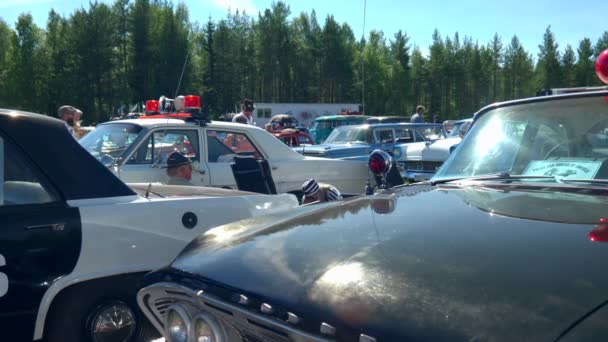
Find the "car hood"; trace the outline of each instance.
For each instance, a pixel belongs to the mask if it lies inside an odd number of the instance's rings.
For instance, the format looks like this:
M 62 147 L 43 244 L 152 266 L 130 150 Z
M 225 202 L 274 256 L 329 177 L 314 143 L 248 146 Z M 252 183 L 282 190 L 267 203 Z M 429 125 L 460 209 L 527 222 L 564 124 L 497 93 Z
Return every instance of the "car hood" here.
M 411 337 L 432 340 L 553 340 L 568 326 L 607 298 L 608 275 L 601 261 L 608 260 L 608 244 L 589 241 L 588 234 L 605 215 L 608 202 L 605 197 L 465 187 L 416 185 L 377 195 L 328 204 L 312 210 L 307 206 L 287 217 L 257 218 L 225 225 L 212 230 L 194 240 L 171 265 L 173 269 L 210 280 L 288 308 L 303 316 L 319 317 L 339 327 L 355 328 L 378 338 L 401 340 Z M 604 322 L 598 322 L 595 331 L 602 329 Z M 435 203 L 441 203 L 440 213 Z
M 413 160 L 436 161 L 445 161 L 449 156 L 451 147 L 461 142 L 461 138 L 448 138 L 446 139 L 436 140 L 429 144 L 425 142 L 413 143 L 398 146 L 402 153 L 396 158 L 399 160 Z

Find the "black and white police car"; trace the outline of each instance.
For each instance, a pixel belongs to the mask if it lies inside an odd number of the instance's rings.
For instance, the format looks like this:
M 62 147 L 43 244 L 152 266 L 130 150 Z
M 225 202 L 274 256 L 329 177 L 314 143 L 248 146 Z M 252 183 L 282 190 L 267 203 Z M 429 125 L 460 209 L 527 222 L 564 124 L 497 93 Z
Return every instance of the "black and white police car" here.
M 211 227 L 237 220 L 294 208 L 299 204 L 293 195 L 265 195 L 236 193 L 229 196 L 208 196 L 153 199 L 139 195 L 115 176 L 76 142 L 68 132 L 63 122 L 41 115 L 0 109 L 0 341 L 44 340 L 49 341 L 136 341 L 144 339 L 155 333 L 137 307 L 135 296 L 140 276 L 167 263 L 193 238 Z

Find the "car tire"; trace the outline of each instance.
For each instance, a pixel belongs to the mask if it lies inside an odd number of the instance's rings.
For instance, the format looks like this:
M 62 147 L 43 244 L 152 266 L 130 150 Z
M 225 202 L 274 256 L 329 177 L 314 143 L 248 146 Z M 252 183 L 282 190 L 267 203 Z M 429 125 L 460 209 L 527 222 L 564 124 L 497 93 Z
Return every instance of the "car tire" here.
M 45 341 L 53 342 L 148 342 L 160 335 L 137 306 L 135 286 L 131 291 L 120 288 L 116 288 L 116 284 L 112 287 L 104 283 L 91 286 L 77 286 L 66 293 L 53 305 L 53 309 L 47 323 L 47 331 Z M 103 327 L 111 326 L 117 330 L 111 331 L 106 330 L 102 333 Z

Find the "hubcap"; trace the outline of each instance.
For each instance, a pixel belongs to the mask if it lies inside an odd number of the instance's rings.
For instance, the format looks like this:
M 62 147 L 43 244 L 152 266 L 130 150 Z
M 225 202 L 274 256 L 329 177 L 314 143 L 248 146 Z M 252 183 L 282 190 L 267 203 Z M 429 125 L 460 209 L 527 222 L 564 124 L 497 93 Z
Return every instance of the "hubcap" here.
M 121 302 L 116 302 L 100 306 L 91 316 L 90 325 L 89 324 L 92 340 L 95 342 L 125 342 L 129 340 L 135 332 L 136 324 L 136 320 L 135 315 L 129 306 Z

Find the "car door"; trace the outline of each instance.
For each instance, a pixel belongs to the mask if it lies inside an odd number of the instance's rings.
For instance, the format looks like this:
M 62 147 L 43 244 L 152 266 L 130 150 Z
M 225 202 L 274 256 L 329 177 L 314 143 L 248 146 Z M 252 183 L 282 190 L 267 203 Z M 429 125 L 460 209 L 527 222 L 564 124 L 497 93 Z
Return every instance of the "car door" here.
M 191 182 L 192 184 L 202 186 L 210 186 L 210 180 L 206 164 L 201 161 L 201 147 L 200 130 L 197 126 L 190 128 L 161 128 L 150 131 L 147 135 L 126 159 L 120 168 L 119 177 L 124 181 L 128 183 L 155 182 L 166 183 L 168 179 L 166 172 L 166 161 L 169 155 L 173 152 L 180 152 L 190 159 L 193 163 L 193 171 Z
M 245 132 L 227 129 L 214 129 L 206 128 L 206 149 L 207 165 L 210 175 L 211 185 L 217 187 L 237 189 L 236 181 L 231 168 L 231 164 L 235 156 L 250 156 L 257 159 L 263 159 L 264 157 L 260 151 Z
M 14 340 L 32 340 L 36 313 L 45 292 L 55 279 L 72 272 L 76 264 L 80 253 L 81 239 L 81 223 L 78 209 L 69 207 L 62 199 L 60 194 L 44 176 L 42 170 L 38 169 L 33 161 L 29 160 L 25 152 L 0 133 L 0 329 L 5 337 L 9 336 Z

